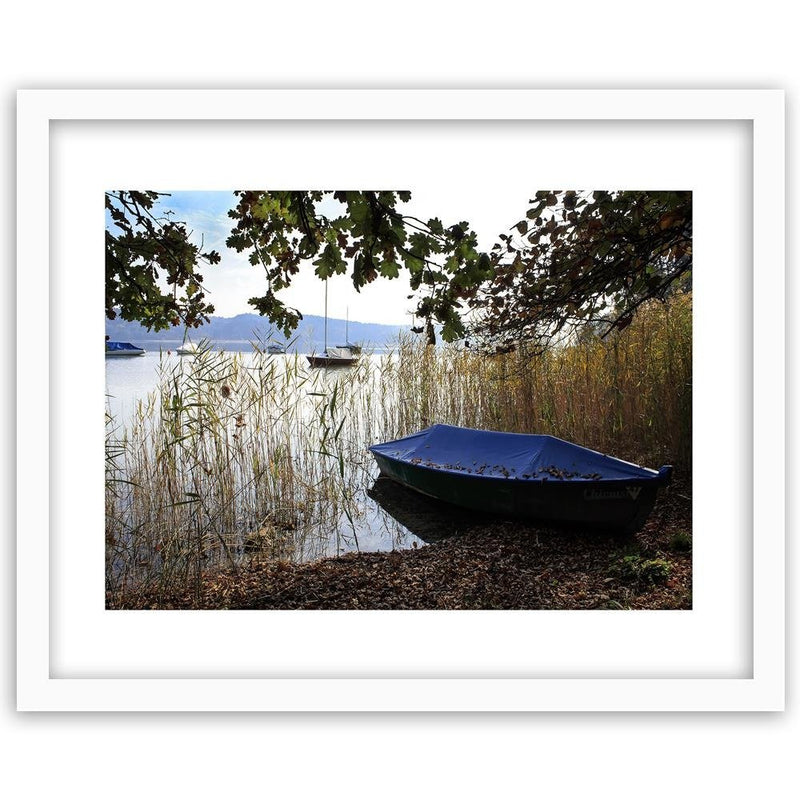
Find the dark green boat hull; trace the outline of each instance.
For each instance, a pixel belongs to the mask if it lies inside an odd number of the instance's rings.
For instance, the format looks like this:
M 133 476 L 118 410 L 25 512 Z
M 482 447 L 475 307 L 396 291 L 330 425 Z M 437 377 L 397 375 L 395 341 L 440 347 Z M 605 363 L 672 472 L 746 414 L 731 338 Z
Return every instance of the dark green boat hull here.
M 573 481 L 553 479 L 531 480 L 449 472 L 386 457 L 379 453 L 373 452 L 381 474 L 423 494 L 448 503 L 486 513 L 539 521 L 550 524 L 585 527 L 631 533 L 642 527 L 654 506 L 659 486 L 665 485 L 667 481 L 631 479 L 621 480 Z

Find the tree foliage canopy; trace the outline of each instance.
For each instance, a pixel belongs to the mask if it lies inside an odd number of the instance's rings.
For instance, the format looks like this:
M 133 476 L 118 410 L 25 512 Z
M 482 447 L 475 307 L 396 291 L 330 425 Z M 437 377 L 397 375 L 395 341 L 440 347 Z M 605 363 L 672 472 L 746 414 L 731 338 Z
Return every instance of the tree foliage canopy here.
M 288 286 L 304 260 L 311 260 L 320 279 L 350 272 L 353 286 L 358 290 L 379 277 L 395 279 L 403 269 L 408 271 L 411 291 L 422 290 L 415 314 L 424 320 L 429 340 L 433 339 L 433 322 L 441 323 L 443 339 L 452 341 L 465 333 L 459 310 L 462 300 L 475 296 L 479 285 L 492 274 L 489 256 L 477 251 L 477 239 L 466 221 L 446 226 L 437 217 L 423 221 L 398 211 L 398 201 L 408 202 L 411 192 L 377 191 L 340 191 L 282 192 L 240 191 L 238 205 L 228 213 L 237 222 L 227 244 L 238 251 L 249 251 L 250 263 L 264 268 L 267 290 L 263 296 L 251 298 L 248 302 L 288 334 L 300 318 L 299 312 L 286 307 L 275 293 Z M 334 217 L 322 213 L 319 205 L 324 198 L 337 211 Z
M 521 341 L 547 342 L 572 327 L 590 323 L 604 328 L 603 334 L 628 326 L 638 306 L 651 298 L 662 298 L 692 266 L 692 192 L 598 191 L 538 191 L 525 216 L 493 248 L 494 273 L 472 305 L 480 310 L 474 330 L 497 349 L 509 349 Z
M 411 193 L 402 191 L 236 191 L 232 198 L 232 230 L 226 246 L 248 255 L 251 264 L 264 270 L 265 293 L 247 301 L 288 336 L 301 318 L 300 311 L 287 307 L 278 295 L 308 261 L 322 281 L 336 274 L 349 274 L 357 291 L 378 278 L 395 279 L 405 270 L 417 303 L 415 314 L 425 325 L 417 329 L 434 342 L 434 323 L 441 325 L 442 337 L 449 342 L 466 334 L 462 311 L 472 311 L 471 330 L 495 349 L 509 348 L 524 340 L 545 341 L 576 324 L 605 324 L 606 331 L 624 328 L 645 300 L 663 296 L 692 265 L 692 197 L 690 192 L 613 192 L 537 191 L 525 216 L 487 252 L 479 252 L 477 238 L 467 221 L 446 225 L 436 216 L 425 221 L 401 212 Z M 117 314 L 156 330 L 175 325 L 200 326 L 214 310 L 206 298 L 199 264 L 218 265 L 221 255 L 192 243 L 185 224 L 153 210 L 162 194 L 151 191 L 115 191 L 106 193 L 106 315 L 113 319 Z
M 107 225 L 105 235 L 106 317 L 113 320 L 118 314 L 125 320 L 138 321 L 149 330 L 159 330 L 180 324 L 195 328 L 205 322 L 215 309 L 205 298 L 202 275 L 197 271 L 198 264 L 203 261 L 211 265 L 221 262 L 217 251 L 202 252 L 202 247 L 192 243 L 185 224 L 171 219 L 171 212 L 156 217 L 154 207 L 161 194 L 154 191 L 112 191 L 105 194 L 105 208 L 111 224 Z

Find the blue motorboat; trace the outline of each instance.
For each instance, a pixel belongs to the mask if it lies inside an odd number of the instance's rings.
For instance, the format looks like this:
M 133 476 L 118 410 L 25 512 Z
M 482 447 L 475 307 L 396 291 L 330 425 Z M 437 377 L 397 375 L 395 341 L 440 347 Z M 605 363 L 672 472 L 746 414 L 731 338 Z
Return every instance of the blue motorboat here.
M 108 357 L 120 357 L 139 356 L 145 354 L 145 350 L 134 345 L 128 342 L 110 341 L 105 341 L 105 355 Z

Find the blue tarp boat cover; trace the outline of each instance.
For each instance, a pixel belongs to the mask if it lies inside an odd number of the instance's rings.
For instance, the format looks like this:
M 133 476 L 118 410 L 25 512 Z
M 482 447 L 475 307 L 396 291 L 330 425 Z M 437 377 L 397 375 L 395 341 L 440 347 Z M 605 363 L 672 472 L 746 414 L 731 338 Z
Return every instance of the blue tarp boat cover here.
M 641 467 L 548 435 L 523 434 L 488 431 L 438 424 L 420 432 L 398 440 L 372 446 L 369 450 L 387 458 L 400 460 L 414 465 L 461 474 L 468 474 L 529 480 L 559 480 L 580 481 L 650 479 L 660 478 L 657 471 Z
M 106 341 L 106 350 L 116 351 L 133 350 L 141 350 L 141 348 L 137 347 L 130 343 L 126 342 Z

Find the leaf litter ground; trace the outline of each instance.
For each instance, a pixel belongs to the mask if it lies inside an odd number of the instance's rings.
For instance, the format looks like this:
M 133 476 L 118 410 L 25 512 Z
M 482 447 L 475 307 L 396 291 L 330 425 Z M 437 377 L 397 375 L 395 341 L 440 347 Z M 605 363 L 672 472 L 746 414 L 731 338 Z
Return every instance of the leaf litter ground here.
M 108 595 L 107 608 L 135 609 L 372 609 L 377 610 L 578 609 L 688 609 L 692 608 L 691 499 L 686 485 L 675 484 L 661 494 L 644 528 L 633 536 L 617 536 L 606 533 L 558 530 L 510 520 L 480 521 L 439 542 L 415 549 L 378 553 L 353 553 L 303 564 L 274 561 L 254 562 L 236 571 L 220 570 L 205 574 L 198 593 L 194 588 L 166 594 L 149 591 L 122 600 Z

